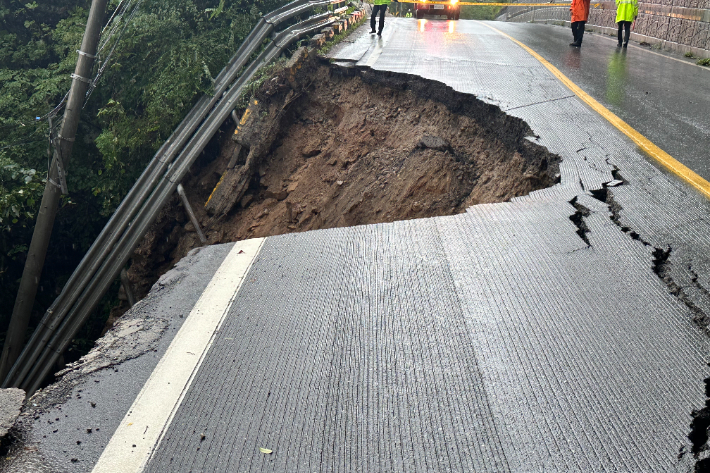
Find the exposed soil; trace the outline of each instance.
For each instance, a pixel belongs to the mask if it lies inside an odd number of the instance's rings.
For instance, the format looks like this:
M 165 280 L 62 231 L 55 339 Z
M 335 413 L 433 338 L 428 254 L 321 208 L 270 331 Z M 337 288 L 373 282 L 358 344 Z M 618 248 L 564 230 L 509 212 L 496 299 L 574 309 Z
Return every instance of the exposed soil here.
M 384 73 L 329 64 L 310 58 L 295 78 L 283 72 L 264 83 L 257 93 L 258 105 L 252 105 L 251 115 L 234 139 L 232 123 L 193 168 L 193 175 L 183 185 L 211 244 L 309 230 L 456 214 L 477 203 L 501 202 L 556 183 L 560 158 L 526 138 L 533 134 L 525 123 L 472 96 L 459 93 L 440 83 L 402 74 Z M 139 298 L 146 294 L 153 282 L 193 248 L 202 246 L 177 197 L 167 206 L 135 252 L 129 274 Z M 210 216 L 204 206 L 223 174 L 226 179 L 234 172 L 247 173 L 244 184 L 224 192 L 232 201 Z

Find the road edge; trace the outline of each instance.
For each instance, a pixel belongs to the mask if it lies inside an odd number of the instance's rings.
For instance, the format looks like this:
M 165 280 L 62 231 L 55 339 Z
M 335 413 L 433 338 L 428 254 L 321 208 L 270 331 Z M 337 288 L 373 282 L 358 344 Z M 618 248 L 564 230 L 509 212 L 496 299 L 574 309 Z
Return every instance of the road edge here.
M 139 472 L 143 470 L 160 443 L 212 343 L 214 335 L 221 325 L 255 259 L 263 246 L 265 238 L 259 238 L 237 242 L 222 263 L 156 367 L 116 430 L 92 471 L 96 473 Z

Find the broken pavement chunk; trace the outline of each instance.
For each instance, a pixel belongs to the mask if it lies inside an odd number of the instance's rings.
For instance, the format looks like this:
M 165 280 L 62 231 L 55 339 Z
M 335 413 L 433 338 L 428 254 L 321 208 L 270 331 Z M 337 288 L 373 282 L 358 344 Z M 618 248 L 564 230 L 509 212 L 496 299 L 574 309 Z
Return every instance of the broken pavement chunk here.
M 332 39 L 335 34 L 335 33 L 332 27 L 327 27 L 323 29 L 322 28 L 321 32 L 326 38 L 327 39 Z
M 442 138 L 437 136 L 427 135 L 423 135 L 418 144 L 417 143 L 417 148 L 426 148 L 433 149 L 441 151 L 446 151 L 451 149 L 450 143 Z
M 317 34 L 312 37 L 310 41 L 310 45 L 311 47 L 316 48 L 323 46 L 326 42 L 326 38 L 324 34 Z
M 13 426 L 19 414 L 25 398 L 25 391 L 15 388 L 9 388 L 7 389 L 0 389 L 0 438 L 5 436 Z

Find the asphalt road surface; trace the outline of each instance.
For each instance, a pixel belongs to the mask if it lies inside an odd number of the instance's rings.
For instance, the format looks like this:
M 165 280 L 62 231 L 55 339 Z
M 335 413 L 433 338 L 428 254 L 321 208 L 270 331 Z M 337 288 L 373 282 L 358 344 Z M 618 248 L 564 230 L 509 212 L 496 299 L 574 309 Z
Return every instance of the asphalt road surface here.
M 498 28 L 536 48 L 541 38 L 549 38 L 540 52 L 617 113 L 653 116 L 660 107 L 670 116 L 648 121 L 646 131 L 630 117 L 623 117 L 677 158 L 692 160 L 697 146 L 708 145 L 707 121 L 693 127 L 692 113 L 675 115 L 673 99 L 639 100 L 634 88 L 612 93 L 594 70 L 621 77 L 610 63 L 624 60 L 628 86 L 636 82 L 635 65 L 674 60 L 631 48 L 621 60 L 608 40 L 586 36 L 582 51 L 570 51 L 565 31 L 541 26 L 391 19 L 381 39 L 359 31 L 331 53 L 335 61 L 346 66 L 419 75 L 475 95 L 528 122 L 540 143 L 562 157 L 560 184 L 505 203 L 478 205 L 461 215 L 278 236 L 201 249 L 167 274 L 81 365 L 36 399 L 39 411 L 28 423 L 27 444 L 9 471 L 289 472 L 638 471 L 690 471 L 695 461 L 688 438 L 692 410 L 704 407 L 709 339 L 694 321 L 708 311 L 710 228 L 707 199 L 673 175 L 660 170 L 636 145 L 575 95 L 529 53 L 491 27 Z M 670 120 L 698 142 L 685 147 L 662 129 Z M 668 74 L 701 74 L 681 63 L 664 71 Z M 655 79 L 651 94 L 663 87 L 661 79 Z M 565 67 L 571 53 L 580 61 Z
M 706 179 L 710 181 L 710 160 L 707 155 L 710 139 L 710 68 L 696 65 L 695 60 L 657 52 L 633 43 L 626 49 L 616 47 L 617 38 L 598 34 L 585 34 L 582 49 L 573 48 L 568 45 L 571 41 L 571 29 L 557 26 L 517 23 L 495 23 L 497 28 L 532 48 L 593 97 L 668 153 Z

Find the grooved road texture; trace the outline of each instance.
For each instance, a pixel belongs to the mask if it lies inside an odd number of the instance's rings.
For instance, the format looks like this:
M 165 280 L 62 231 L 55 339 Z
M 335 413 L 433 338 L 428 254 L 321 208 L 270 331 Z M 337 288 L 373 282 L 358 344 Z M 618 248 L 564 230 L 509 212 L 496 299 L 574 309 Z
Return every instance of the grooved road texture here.
M 606 204 L 590 197 L 579 205 L 588 205 L 588 246 L 576 233 L 570 217 L 576 210 L 570 203 L 540 200 L 477 206 L 464 215 L 269 237 L 146 471 L 302 472 L 391 471 L 681 471 L 689 466 L 689 454 L 679 459 L 693 408 L 703 403 L 703 378 L 709 373 L 703 359 L 709 345 L 686 311 L 651 270 L 649 248 L 625 235 L 611 222 Z M 259 447 L 271 449 L 273 454 L 260 454 Z
M 537 202 L 481 206 L 462 218 L 441 219 L 441 230 L 470 331 L 475 334 L 474 344 L 497 420 L 513 441 L 504 448 L 512 471 L 671 471 L 682 466 L 676 456 L 680 446 L 687 443 L 689 408 L 697 403 L 707 345 L 683 306 L 673 298 L 648 265 L 649 253 L 647 247 L 616 230 L 604 208 L 598 206 L 587 219 L 589 246 L 571 230 L 571 204 Z
M 501 441 L 505 436 L 495 424 L 466 321 L 434 220 L 321 231 L 268 239 L 240 293 L 147 471 L 324 471 L 506 471 L 508 467 Z M 269 448 L 275 453 L 264 456 L 258 448 Z
M 364 471 L 688 471 L 693 465 L 687 438 L 692 411 L 703 406 L 708 342 L 693 320 L 705 307 L 708 243 L 707 202 L 652 166 L 628 139 L 586 106 L 529 54 L 481 23 L 392 20 L 381 40 L 361 34 L 332 54 L 342 64 L 425 76 L 486 100 L 527 121 L 537 136 L 530 138 L 562 156 L 560 184 L 502 204 L 479 205 L 458 216 L 305 233 L 268 239 L 205 361 L 148 466 L 148 471 Z

